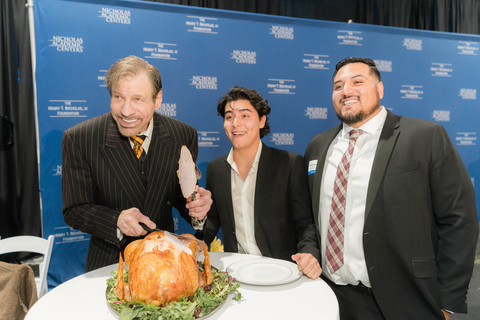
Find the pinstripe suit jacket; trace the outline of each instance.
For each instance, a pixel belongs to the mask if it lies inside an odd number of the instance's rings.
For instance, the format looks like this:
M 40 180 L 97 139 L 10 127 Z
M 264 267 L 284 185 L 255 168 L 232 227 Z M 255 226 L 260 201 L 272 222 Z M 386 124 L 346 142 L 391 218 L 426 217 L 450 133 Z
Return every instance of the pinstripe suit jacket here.
M 65 131 L 63 136 L 61 149 L 63 161 L 62 170 L 62 185 L 63 213 L 66 223 L 73 228 L 91 234 L 86 263 L 86 272 L 95 269 L 118 262 L 119 253 L 122 249 L 117 236 L 117 220 L 122 210 L 136 207 L 153 221 L 159 229 L 173 231 L 172 206 L 178 209 L 181 215 L 190 223 L 190 218 L 185 207 L 186 201 L 182 195 L 177 174 L 181 146 L 186 145 L 190 150 L 195 161 L 198 153 L 197 133 L 194 128 L 180 121 L 155 113 L 152 139 L 146 159 L 148 171 L 148 180 L 146 186 L 143 182 L 139 164 L 127 138 L 121 135 L 111 114 L 108 113 L 83 122 Z M 129 238 L 127 243 L 132 241 L 136 238 Z

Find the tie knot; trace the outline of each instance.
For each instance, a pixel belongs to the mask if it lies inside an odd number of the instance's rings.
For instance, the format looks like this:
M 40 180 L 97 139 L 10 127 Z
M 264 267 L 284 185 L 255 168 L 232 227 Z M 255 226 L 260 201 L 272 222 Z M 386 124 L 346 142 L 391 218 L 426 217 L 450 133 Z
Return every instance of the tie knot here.
M 349 136 L 350 140 L 352 140 L 356 141 L 358 138 L 363 132 L 363 130 L 359 129 L 354 129 L 349 132 Z
M 144 158 L 145 160 L 145 156 L 146 156 L 143 148 L 142 145 L 146 137 L 145 135 L 140 135 L 142 136 L 134 136 L 130 137 L 130 139 L 133 143 L 133 150 L 137 158 L 143 161 Z
M 141 145 L 142 145 L 146 137 L 145 135 L 142 135 L 138 136 L 133 136 L 129 138 L 132 140 L 135 144 L 135 142 Z

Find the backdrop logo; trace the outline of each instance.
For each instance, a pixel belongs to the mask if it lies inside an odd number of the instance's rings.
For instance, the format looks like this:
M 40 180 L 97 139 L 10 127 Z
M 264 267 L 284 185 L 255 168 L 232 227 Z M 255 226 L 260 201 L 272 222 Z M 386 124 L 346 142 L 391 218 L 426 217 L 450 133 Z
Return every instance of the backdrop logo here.
M 435 121 L 450 121 L 450 111 L 448 110 L 433 110 L 432 117 Z
M 177 108 L 176 103 L 162 103 L 160 107 L 157 111 L 158 112 L 164 115 L 171 117 L 175 117 L 177 115 L 177 111 L 176 113 Z
M 53 176 L 61 176 L 62 174 L 62 165 L 57 165 L 56 168 L 53 169 L 54 173 Z
M 196 89 L 203 90 L 217 90 L 217 77 L 203 76 L 193 76 L 191 80 L 190 85 L 194 85 Z
M 304 64 L 304 68 L 309 69 L 320 69 L 329 70 L 328 65 L 330 64 L 330 60 L 328 60 L 329 56 L 328 55 L 312 54 L 304 54 L 304 57 L 302 61 Z
M 479 51 L 478 43 L 476 42 L 459 41 L 458 44 L 457 49 L 459 50 L 459 54 L 468 55 L 478 55 L 478 49 Z
M 294 145 L 294 133 L 273 133 L 271 137 L 271 142 L 275 143 L 275 145 Z
M 402 96 L 400 97 L 403 99 L 423 99 L 423 97 L 422 97 L 424 93 L 423 88 L 423 86 L 413 85 L 402 85 L 401 88 L 400 92 Z
M 198 131 L 198 146 L 201 147 L 219 147 L 219 143 L 220 139 L 218 131 L 213 132 L 207 131 Z
M 337 38 L 340 42 L 337 44 L 343 45 L 347 45 L 362 46 L 363 37 L 362 36 L 362 32 L 356 31 L 349 31 L 339 30 L 338 33 Z
M 52 104 L 47 107 L 50 114 L 50 118 L 59 117 L 87 117 L 88 106 L 77 105 L 79 104 L 88 102 L 85 100 L 49 100 L 49 104 Z
M 392 61 L 382 60 L 374 60 L 375 63 L 379 71 L 384 72 L 392 72 Z
M 422 40 L 420 39 L 404 38 L 402 47 L 403 46 L 405 46 L 407 50 L 411 50 L 422 51 Z
M 179 221 L 178 217 L 174 217 L 173 219 L 174 223 L 174 230 L 177 231 L 178 231 L 179 227 Z
M 176 56 L 179 51 L 174 48 L 178 44 L 161 43 L 155 42 L 149 42 L 145 41 L 146 47 L 143 48 L 143 51 L 148 54 L 145 58 L 157 59 L 172 60 L 177 60 Z
M 234 59 L 236 63 L 241 64 L 256 64 L 256 55 L 257 55 L 255 51 L 234 50 L 233 50 L 231 54 L 231 59 Z
M 48 46 L 52 46 L 57 48 L 57 51 L 70 52 L 83 52 L 83 38 L 70 37 L 62 36 L 52 36 L 54 37 L 50 40 L 48 40 L 52 43 Z
M 84 241 L 86 241 L 90 240 L 90 235 L 82 232 L 78 230 L 72 229 L 71 227 L 65 226 L 67 227 L 56 227 L 55 230 L 55 244 L 68 243 Z
M 477 99 L 476 95 L 477 91 L 476 89 L 472 89 L 462 88 L 461 90 L 460 88 L 459 96 L 460 96 L 465 100 L 475 100 Z
M 456 143 L 457 141 L 456 145 L 467 146 L 472 146 L 476 145 L 476 140 L 477 140 L 476 136 L 476 132 L 457 132 Z
M 294 38 L 294 28 L 292 27 L 278 26 L 272 25 L 272 27 L 268 30 L 270 30 L 270 34 L 274 35 L 275 38 L 280 39 L 284 39 L 293 40 Z
M 213 34 L 218 34 L 217 30 L 220 26 L 216 23 L 215 22 L 219 19 L 213 18 L 202 17 L 196 16 L 188 16 L 186 17 L 190 20 L 185 21 L 188 28 L 187 31 L 190 32 L 204 33 Z
M 294 84 L 295 80 L 287 79 L 267 79 L 271 82 L 267 84 L 268 89 L 271 90 L 267 93 L 278 94 L 295 94 L 294 90 L 296 89 L 296 85 Z
M 126 24 L 130 24 L 131 22 L 131 14 L 130 10 L 126 10 L 109 8 L 102 8 L 102 11 L 99 11 L 101 15 L 99 17 L 103 19 L 108 23 Z
M 101 87 L 105 87 L 107 86 L 105 82 L 106 74 L 109 71 L 107 70 L 99 70 L 99 74 L 100 73 L 97 77 L 97 78 L 100 82 L 99 86 Z
M 450 77 L 452 76 L 451 74 L 453 71 L 452 67 L 451 69 L 452 64 L 444 63 L 438 63 L 432 62 L 431 65 L 432 65 L 430 69 L 432 72 L 432 76 L 446 77 Z
M 315 107 L 307 107 L 307 109 L 305 111 L 305 116 L 309 117 L 309 119 L 327 119 L 328 111 L 328 109 L 327 108 Z

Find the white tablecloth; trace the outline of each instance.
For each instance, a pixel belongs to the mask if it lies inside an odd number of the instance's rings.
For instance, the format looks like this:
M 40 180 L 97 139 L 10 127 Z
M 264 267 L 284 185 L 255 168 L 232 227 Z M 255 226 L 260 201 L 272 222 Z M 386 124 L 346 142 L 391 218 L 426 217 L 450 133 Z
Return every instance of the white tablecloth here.
M 338 302 L 333 292 L 322 279 L 312 280 L 303 275 L 301 278 L 288 284 L 267 286 L 248 285 L 242 283 L 239 290 L 243 298 L 239 301 L 234 301 L 231 294 L 223 307 L 209 317 L 208 320 L 223 319 L 239 319 L 243 320 L 268 319 L 308 319 L 339 320 Z M 107 305 L 105 295 L 107 278 L 111 277 L 111 270 L 117 270 L 118 264 L 98 269 L 70 280 L 52 290 L 38 301 L 27 314 L 25 320 L 57 320 L 74 319 L 89 320 L 100 319 L 104 320 L 113 319 L 118 319 L 118 315 Z M 262 257 L 231 253 L 210 253 L 211 264 L 219 269 L 224 270 L 234 262 L 250 259 L 263 259 Z

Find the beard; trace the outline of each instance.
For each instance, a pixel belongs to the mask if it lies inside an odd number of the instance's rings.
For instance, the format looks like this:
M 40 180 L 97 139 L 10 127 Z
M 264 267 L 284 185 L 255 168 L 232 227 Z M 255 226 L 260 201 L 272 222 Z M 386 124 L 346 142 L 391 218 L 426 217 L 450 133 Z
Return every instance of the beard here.
M 346 124 L 351 126 L 355 124 L 363 121 L 373 114 L 378 111 L 381 107 L 380 101 L 378 101 L 378 103 L 371 108 L 367 114 L 363 108 L 359 113 L 355 114 L 345 114 L 345 115 L 338 112 L 336 112 L 338 119 L 342 122 Z

